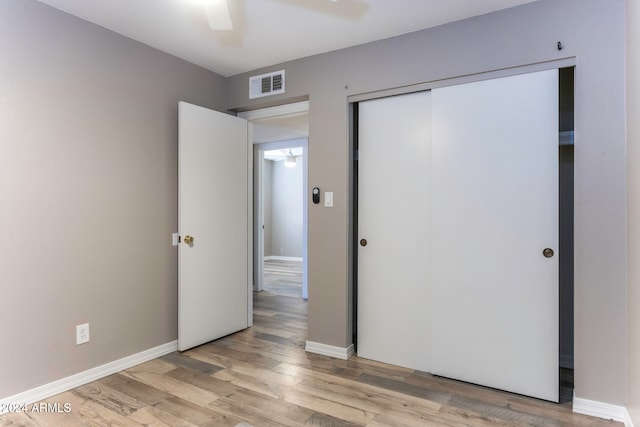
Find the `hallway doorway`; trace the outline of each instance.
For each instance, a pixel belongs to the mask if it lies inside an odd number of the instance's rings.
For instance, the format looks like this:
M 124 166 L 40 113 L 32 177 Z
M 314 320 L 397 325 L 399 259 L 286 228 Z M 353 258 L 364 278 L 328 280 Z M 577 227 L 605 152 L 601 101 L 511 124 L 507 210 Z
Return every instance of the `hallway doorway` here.
M 309 105 L 307 101 L 240 113 L 239 116 L 247 119 L 253 125 L 252 138 L 254 150 L 253 166 L 254 219 L 254 254 L 253 283 L 254 291 L 266 291 L 265 284 L 272 293 L 275 286 L 279 284 L 282 290 L 276 292 L 308 299 L 307 282 L 307 249 L 308 187 L 307 183 L 308 169 L 307 153 L 308 141 L 308 115 Z

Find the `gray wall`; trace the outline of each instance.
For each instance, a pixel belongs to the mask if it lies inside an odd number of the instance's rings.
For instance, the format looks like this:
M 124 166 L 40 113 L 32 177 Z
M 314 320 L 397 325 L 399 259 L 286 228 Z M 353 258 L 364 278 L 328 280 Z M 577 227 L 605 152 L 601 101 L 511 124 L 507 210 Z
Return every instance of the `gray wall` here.
M 626 226 L 625 90 L 625 0 L 542 0 L 534 3 L 386 40 L 277 65 L 230 78 L 227 108 L 247 109 L 265 106 L 265 99 L 248 100 L 248 75 L 285 68 L 287 93 L 269 98 L 269 103 L 283 103 L 307 97 L 310 101 L 309 186 L 334 192 L 334 208 L 328 209 L 318 205 L 309 205 L 309 341 L 344 347 L 351 343 L 350 324 L 349 191 L 348 96 L 419 83 L 570 57 L 576 57 L 575 240 L 575 383 L 577 397 L 616 404 L 624 404 L 627 372 L 626 270 L 627 249 Z M 565 47 L 561 52 L 555 48 L 559 39 Z
M 171 246 L 170 234 L 177 229 L 177 101 L 182 100 L 217 109 L 224 108 L 224 78 L 32 0 L 1 0 L 0 5 L 0 219 L 0 246 L 2 350 L 0 354 L 0 399 L 177 339 L 177 250 Z M 87 322 L 91 324 L 91 343 L 75 346 L 75 325 Z
M 271 224 L 272 232 L 271 255 L 275 256 L 294 257 L 302 258 L 303 226 L 303 171 L 302 158 L 299 157 L 295 167 L 286 167 L 283 161 L 273 162 L 272 199 L 272 207 Z
M 628 349 L 629 371 L 628 398 L 627 405 L 635 426 L 640 426 L 640 124 L 637 119 L 640 115 L 640 52 L 640 3 L 636 0 L 627 0 L 627 82 L 628 86 L 627 90 L 628 172 L 628 215 L 629 237 L 629 284 L 628 299 L 629 329 Z

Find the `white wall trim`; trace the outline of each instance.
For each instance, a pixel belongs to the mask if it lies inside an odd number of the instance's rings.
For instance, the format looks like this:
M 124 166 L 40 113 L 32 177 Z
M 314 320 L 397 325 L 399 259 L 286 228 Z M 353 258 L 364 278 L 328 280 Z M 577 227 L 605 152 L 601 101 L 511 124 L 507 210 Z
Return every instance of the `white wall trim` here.
M 573 403 L 573 412 L 576 413 L 624 423 L 626 427 L 633 426 L 630 415 L 626 407 L 595 401 L 575 397 L 574 394 Z
M 259 109 L 246 111 L 237 113 L 237 116 L 250 121 L 287 115 L 301 113 L 309 111 L 309 101 L 300 101 L 302 102 L 297 102 Z
M 173 341 L 105 364 L 70 376 L 14 395 L 0 400 L 1 413 L 7 412 L 7 408 L 11 406 L 31 404 L 64 392 L 137 365 L 170 353 L 177 350 L 177 341 Z
M 392 96 L 419 92 L 449 86 L 480 81 L 531 73 L 534 72 L 576 66 L 577 62 L 576 57 L 566 57 L 561 59 L 546 61 L 519 66 L 499 69 L 491 71 L 475 73 L 469 75 L 455 76 L 448 78 L 427 82 L 414 84 L 387 89 L 377 91 L 351 95 L 347 97 L 347 102 L 352 103 Z
M 296 257 L 278 256 L 265 256 L 264 259 L 266 261 L 272 260 L 285 261 L 297 261 L 301 262 L 303 261 L 303 257 Z
M 306 341 L 305 351 L 331 357 L 340 359 L 345 360 L 349 359 L 354 353 L 355 355 L 354 345 L 352 344 L 345 348 L 333 346 L 325 344 L 308 341 Z

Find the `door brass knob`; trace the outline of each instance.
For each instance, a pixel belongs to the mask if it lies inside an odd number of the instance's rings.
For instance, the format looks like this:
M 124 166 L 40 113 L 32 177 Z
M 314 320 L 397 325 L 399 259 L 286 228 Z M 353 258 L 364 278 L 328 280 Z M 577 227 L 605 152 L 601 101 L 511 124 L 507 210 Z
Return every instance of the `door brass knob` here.
M 542 253 L 543 253 L 543 256 L 547 258 L 550 258 L 554 256 L 554 251 L 550 248 L 545 248 Z
M 193 237 L 189 235 L 185 235 L 184 239 L 184 243 L 188 244 L 189 245 L 193 244 L 194 239 Z
M 363 247 L 367 246 L 368 243 L 366 239 L 361 239 L 360 241 L 360 245 Z

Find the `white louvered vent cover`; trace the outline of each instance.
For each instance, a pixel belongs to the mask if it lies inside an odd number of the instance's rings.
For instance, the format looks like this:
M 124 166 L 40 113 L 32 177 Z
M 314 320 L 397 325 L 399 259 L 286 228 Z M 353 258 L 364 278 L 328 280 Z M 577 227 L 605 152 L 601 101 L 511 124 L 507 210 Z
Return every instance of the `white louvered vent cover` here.
M 284 69 L 279 71 L 273 72 L 255 76 L 249 77 L 249 97 L 250 99 L 272 95 L 283 93 L 285 92 L 285 73 Z

